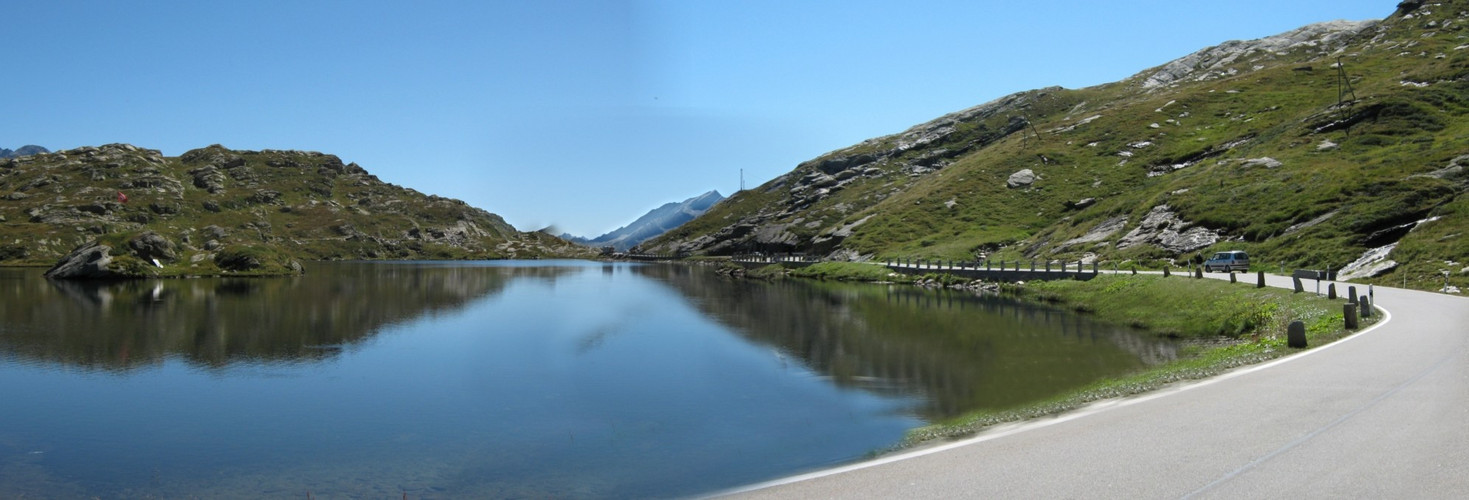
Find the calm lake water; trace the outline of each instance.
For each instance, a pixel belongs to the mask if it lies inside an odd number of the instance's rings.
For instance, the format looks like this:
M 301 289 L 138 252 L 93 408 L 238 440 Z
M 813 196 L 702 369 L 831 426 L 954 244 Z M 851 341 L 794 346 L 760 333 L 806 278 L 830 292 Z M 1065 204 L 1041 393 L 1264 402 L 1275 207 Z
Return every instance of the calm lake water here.
M 319 263 L 300 278 L 177 280 L 96 284 L 46 281 L 37 270 L 0 269 L 0 497 L 280 497 L 453 498 L 480 497 L 671 497 L 695 495 L 856 460 L 897 443 L 908 429 L 972 409 L 1009 407 L 1173 358 L 1175 346 L 1074 315 L 997 298 L 896 286 L 729 280 L 700 267 L 559 261 L 462 263 Z

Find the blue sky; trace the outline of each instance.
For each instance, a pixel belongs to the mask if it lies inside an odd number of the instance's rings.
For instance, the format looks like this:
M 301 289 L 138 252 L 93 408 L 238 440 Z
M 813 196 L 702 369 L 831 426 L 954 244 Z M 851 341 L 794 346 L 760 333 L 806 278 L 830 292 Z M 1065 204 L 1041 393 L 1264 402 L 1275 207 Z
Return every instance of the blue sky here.
M 625 224 L 652 208 L 714 189 L 731 195 L 743 168 L 747 186 L 756 186 L 815 156 L 1018 91 L 1053 85 L 1076 88 L 1112 82 L 1221 41 L 1269 36 L 1317 21 L 1379 19 L 1393 12 L 1397 0 L 1074 1 L 834 2 L 764 1 L 266 1 L 232 2 L 0 1 L 0 148 L 36 144 L 55 150 L 123 141 L 174 156 L 215 142 L 236 149 L 303 149 L 335 154 L 395 184 L 462 200 L 500 215 L 524 231 L 549 226 L 592 237 Z

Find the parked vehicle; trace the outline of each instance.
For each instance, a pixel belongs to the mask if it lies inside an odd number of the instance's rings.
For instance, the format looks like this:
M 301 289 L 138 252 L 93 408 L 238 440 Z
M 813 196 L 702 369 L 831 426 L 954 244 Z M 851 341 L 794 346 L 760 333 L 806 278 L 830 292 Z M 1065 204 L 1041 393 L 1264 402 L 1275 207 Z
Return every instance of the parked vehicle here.
M 1205 261 L 1203 266 L 1205 272 L 1216 272 L 1249 271 L 1249 258 L 1246 252 L 1242 251 L 1226 251 L 1216 253 L 1209 259 Z

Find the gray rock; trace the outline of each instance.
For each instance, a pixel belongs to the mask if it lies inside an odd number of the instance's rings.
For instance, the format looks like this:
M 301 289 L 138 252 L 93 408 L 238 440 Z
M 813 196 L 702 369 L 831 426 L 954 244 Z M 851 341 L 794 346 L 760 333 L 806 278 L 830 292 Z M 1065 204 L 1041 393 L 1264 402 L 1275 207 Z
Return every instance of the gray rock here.
M 260 260 L 253 256 L 246 254 L 235 252 L 229 253 L 221 253 L 216 255 L 215 262 L 221 269 L 231 271 L 248 271 L 260 268 L 264 265 Z
M 1469 155 L 1462 155 L 1451 160 L 1445 168 L 1422 174 L 1416 174 L 1408 177 L 1409 179 L 1422 177 L 1444 179 L 1452 179 L 1464 176 L 1466 170 L 1465 166 L 1469 164 Z
M 273 204 L 279 201 L 282 196 L 282 193 L 272 190 L 264 189 L 256 192 L 249 197 L 248 201 L 255 204 Z
M 1398 266 L 1398 262 L 1388 259 L 1388 257 L 1398 244 L 1393 243 L 1388 245 L 1367 250 L 1361 257 L 1345 266 L 1339 271 L 1337 279 L 1341 281 L 1348 281 L 1361 278 L 1368 278 L 1380 275 Z
M 1159 88 L 1178 82 L 1211 80 L 1238 74 L 1239 70 L 1235 66 L 1247 67 L 1263 58 L 1273 58 L 1277 54 L 1289 52 L 1300 47 L 1315 52 L 1328 52 L 1346 44 L 1356 35 L 1377 25 L 1377 21 L 1352 22 L 1348 21 L 1331 21 L 1309 25 L 1283 34 L 1249 41 L 1231 41 L 1212 47 L 1207 48 L 1168 63 L 1143 77 L 1142 86 L 1149 89 Z
M 216 225 L 210 225 L 203 228 L 201 232 L 207 239 L 221 240 L 228 236 L 228 232 L 223 228 Z
M 1202 227 L 1195 227 L 1180 218 L 1165 204 L 1154 207 L 1139 225 L 1120 240 L 1117 248 L 1122 249 L 1141 244 L 1152 244 L 1175 253 L 1185 253 L 1209 246 L 1219 241 L 1219 233 Z
M 44 277 L 51 279 L 113 279 L 123 277 L 109 268 L 112 258 L 110 254 L 111 247 L 94 241 L 76 249 L 61 259 L 51 268 L 45 272 Z
M 146 262 L 150 262 L 155 259 L 172 261 L 177 259 L 174 244 L 152 230 L 138 235 L 128 242 L 129 247 L 134 255 Z
M 1029 186 L 1035 182 L 1039 178 L 1031 169 L 1024 169 L 1010 175 L 1007 181 L 1007 187 L 1013 188 Z
M 225 175 L 212 165 L 202 167 L 193 169 L 188 172 L 193 177 L 193 185 L 201 189 L 205 189 L 211 193 L 216 194 L 223 191 Z
M 1268 169 L 1272 169 L 1277 168 L 1283 165 L 1283 163 L 1275 159 L 1268 157 L 1264 157 L 1260 158 L 1243 160 L 1243 165 L 1247 167 L 1262 166 Z
M 1086 234 L 1080 237 L 1064 242 L 1056 248 L 1063 249 L 1077 245 L 1100 242 L 1105 240 L 1125 227 L 1128 220 L 1126 216 L 1118 216 L 1103 221 Z

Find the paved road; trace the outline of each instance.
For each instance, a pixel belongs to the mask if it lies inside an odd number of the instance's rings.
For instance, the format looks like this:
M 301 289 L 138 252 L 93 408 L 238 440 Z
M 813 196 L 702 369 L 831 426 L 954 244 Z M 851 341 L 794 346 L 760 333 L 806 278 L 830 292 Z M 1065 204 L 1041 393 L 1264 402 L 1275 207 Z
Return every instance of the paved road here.
M 1242 369 L 1199 383 L 1128 399 L 1104 402 L 1063 416 L 993 429 L 968 440 L 753 487 L 733 494 L 751 498 L 1262 498 L 1338 497 L 1407 498 L 1469 498 L 1469 298 L 1378 287 L 1376 305 L 1389 311 L 1387 322 L 1339 342 L 1267 364 Z M 1290 287 L 1290 278 L 1270 276 L 1269 285 Z

